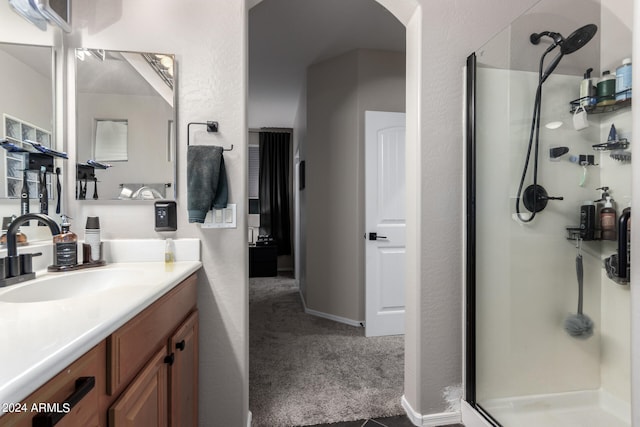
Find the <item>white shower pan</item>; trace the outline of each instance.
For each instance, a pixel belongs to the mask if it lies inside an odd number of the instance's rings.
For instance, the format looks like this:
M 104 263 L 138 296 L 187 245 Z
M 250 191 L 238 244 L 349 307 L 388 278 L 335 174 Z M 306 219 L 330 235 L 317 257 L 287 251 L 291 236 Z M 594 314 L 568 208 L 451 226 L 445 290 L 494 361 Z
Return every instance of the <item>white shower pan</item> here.
M 630 413 L 630 404 L 623 401 L 602 390 L 591 390 L 551 394 L 495 399 L 484 402 L 481 406 L 505 427 L 515 426 L 520 427 L 604 427 L 631 427 Z

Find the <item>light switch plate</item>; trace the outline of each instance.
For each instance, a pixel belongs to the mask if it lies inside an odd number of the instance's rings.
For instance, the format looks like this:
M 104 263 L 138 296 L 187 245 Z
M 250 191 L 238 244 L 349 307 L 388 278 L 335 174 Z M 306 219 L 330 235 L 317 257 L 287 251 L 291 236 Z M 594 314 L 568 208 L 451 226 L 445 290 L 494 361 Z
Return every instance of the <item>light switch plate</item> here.
M 227 207 L 223 209 L 213 209 L 207 213 L 204 223 L 200 224 L 202 228 L 237 228 L 236 221 L 237 217 L 236 212 L 236 204 L 227 204 Z

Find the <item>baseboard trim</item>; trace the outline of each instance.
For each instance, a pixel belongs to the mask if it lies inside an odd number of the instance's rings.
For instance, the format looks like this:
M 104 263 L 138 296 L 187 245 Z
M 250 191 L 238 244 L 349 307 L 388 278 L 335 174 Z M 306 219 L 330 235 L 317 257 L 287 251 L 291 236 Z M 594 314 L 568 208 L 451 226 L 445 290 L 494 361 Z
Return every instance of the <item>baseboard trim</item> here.
M 458 411 L 423 415 L 414 410 L 406 399 L 404 394 L 401 399 L 401 404 L 405 411 L 408 418 L 415 426 L 430 427 L 435 427 L 444 425 L 460 423 L 462 419 L 461 413 Z
M 247 423 L 247 427 L 251 427 L 252 421 L 252 412 L 250 411 L 248 411 Z
M 307 308 L 306 302 L 302 293 L 299 288 L 299 292 L 303 307 L 304 312 L 307 314 L 327 319 L 352 326 L 358 327 L 362 327 L 364 325 L 364 321 L 359 321 L 338 316 L 326 313 L 311 309 Z

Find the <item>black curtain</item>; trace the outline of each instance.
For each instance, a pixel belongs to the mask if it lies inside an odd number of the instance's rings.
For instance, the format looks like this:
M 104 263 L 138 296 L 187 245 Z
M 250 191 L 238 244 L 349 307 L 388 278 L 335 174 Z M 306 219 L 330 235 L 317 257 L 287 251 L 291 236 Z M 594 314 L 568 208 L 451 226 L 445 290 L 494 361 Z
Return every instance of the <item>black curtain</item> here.
M 260 151 L 259 186 L 260 212 L 260 234 L 269 234 L 274 238 L 278 249 L 278 255 L 291 255 L 290 221 L 289 208 L 289 180 L 290 158 L 290 142 L 291 134 L 286 132 L 260 131 L 259 135 Z

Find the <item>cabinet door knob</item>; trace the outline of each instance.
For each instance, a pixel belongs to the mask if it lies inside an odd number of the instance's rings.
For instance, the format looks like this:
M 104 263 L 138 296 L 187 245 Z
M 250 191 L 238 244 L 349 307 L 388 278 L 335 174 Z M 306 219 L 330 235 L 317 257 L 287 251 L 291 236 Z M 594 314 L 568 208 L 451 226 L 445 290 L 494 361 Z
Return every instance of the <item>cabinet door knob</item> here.
M 164 360 L 164 364 L 165 363 L 171 366 L 174 362 L 175 357 L 173 352 L 169 355 L 165 356 Z
M 177 350 L 183 351 L 185 348 L 185 341 L 183 338 L 183 340 L 175 344 Z

